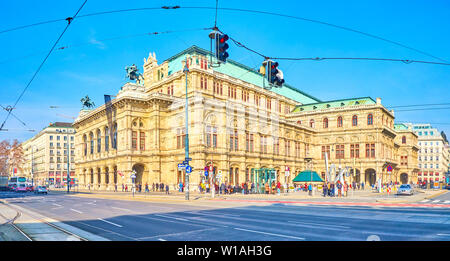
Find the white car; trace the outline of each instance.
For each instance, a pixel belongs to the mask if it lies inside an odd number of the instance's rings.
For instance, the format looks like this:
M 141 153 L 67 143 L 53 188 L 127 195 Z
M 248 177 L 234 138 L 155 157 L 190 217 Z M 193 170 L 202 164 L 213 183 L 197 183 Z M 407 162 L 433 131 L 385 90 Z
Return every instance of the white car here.
M 47 188 L 44 186 L 39 186 L 34 189 L 34 193 L 38 194 L 40 193 L 47 194 L 48 192 Z
M 413 195 L 414 193 L 414 191 L 411 185 L 409 184 L 402 184 L 399 188 L 397 194 L 400 195 Z

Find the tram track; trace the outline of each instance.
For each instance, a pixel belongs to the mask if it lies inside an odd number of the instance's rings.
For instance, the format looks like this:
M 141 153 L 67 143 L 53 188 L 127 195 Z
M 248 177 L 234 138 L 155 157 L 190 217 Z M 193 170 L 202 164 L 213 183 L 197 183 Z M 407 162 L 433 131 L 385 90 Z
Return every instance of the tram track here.
M 16 212 L 16 214 L 13 219 L 8 220 L 9 219 L 2 215 L 7 221 L 5 224 L 9 224 L 12 227 L 27 239 L 27 240 L 32 241 L 37 241 L 39 240 L 35 240 L 32 234 L 27 232 L 26 229 L 21 228 L 19 224 L 18 225 L 16 221 L 23 215 L 23 212 L 14 206 L 3 201 L 0 203 L 2 203 L 12 209 Z M 31 217 L 41 223 L 53 228 L 66 235 L 74 237 L 81 241 L 89 241 L 89 240 L 85 238 L 64 229 L 56 225 L 49 222 L 42 218 L 27 212 L 28 213 L 24 213 L 28 216 Z

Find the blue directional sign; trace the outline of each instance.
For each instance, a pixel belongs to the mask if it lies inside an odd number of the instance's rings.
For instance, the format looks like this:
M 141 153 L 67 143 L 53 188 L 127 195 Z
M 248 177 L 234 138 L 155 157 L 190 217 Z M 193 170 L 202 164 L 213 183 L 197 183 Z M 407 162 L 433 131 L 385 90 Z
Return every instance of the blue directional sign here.
M 186 173 L 191 173 L 192 171 L 192 167 L 188 165 L 187 167 L 186 165 Z
M 205 170 L 204 174 L 207 178 L 208 174 L 208 172 L 209 171 Z
M 184 169 L 185 168 L 185 164 L 181 163 L 182 164 L 178 164 L 178 168 L 180 169 Z

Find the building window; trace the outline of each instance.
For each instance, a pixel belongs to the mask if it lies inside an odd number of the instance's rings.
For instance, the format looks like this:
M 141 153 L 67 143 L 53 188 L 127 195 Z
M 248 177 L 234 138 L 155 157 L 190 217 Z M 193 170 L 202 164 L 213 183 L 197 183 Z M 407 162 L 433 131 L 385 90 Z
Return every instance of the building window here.
M 101 131 L 99 130 L 97 130 L 97 153 L 100 153 L 101 151 Z
M 230 135 L 230 149 L 231 151 L 235 150 L 233 151 L 238 151 L 238 134 L 237 130 L 234 130 Z
M 271 110 L 271 100 L 272 99 L 268 98 L 266 100 L 266 105 L 268 110 Z
M 324 118 L 323 121 L 323 128 L 328 128 L 328 118 Z
M 406 136 L 402 136 L 402 144 L 406 144 Z
M 342 144 L 340 145 L 336 145 L 336 159 L 344 159 L 344 145 Z
M 184 128 L 180 128 L 178 129 L 177 130 L 177 149 L 184 148 L 185 146 L 185 130 Z
M 137 150 L 137 131 L 132 131 L 132 148 L 133 150 Z
M 328 145 L 326 146 L 322 146 L 322 159 L 325 159 L 325 153 L 327 154 L 327 158 L 330 159 L 330 146 Z
M 115 149 L 117 149 L 117 123 L 114 124 L 113 140 L 112 147 Z
M 342 127 L 343 125 L 343 121 L 342 116 L 339 116 L 337 119 L 337 127 Z
M 367 125 L 373 125 L 373 115 L 371 114 L 370 113 L 367 117 Z
M 285 142 L 285 154 L 286 156 L 290 156 L 290 141 L 286 139 Z
M 145 150 L 145 132 L 140 132 L 140 150 L 143 151 Z
M 296 157 L 300 157 L 300 142 L 297 142 L 296 140 L 295 145 L 295 155 Z
M 108 151 L 109 149 L 109 128 L 107 127 L 106 126 L 104 131 L 105 135 L 105 151 Z
M 352 126 L 357 126 L 358 122 L 358 117 L 355 115 L 353 115 L 352 120 Z
M 259 106 L 260 102 L 260 98 L 258 94 L 257 96 L 255 93 L 254 97 L 254 101 L 256 106 Z
M 310 121 L 310 127 L 313 128 L 315 127 L 314 121 L 312 118 Z
M 375 158 L 375 144 L 373 143 L 371 144 L 366 144 L 366 158 Z
M 275 155 L 279 155 L 279 138 L 277 137 L 273 137 L 273 154 Z
M 90 134 L 90 154 L 93 154 L 94 150 L 94 137 L 92 131 Z
M 350 158 L 359 158 L 359 144 L 351 144 L 350 147 Z
M 174 90 L 173 84 L 167 87 L 167 94 L 171 96 L 173 96 L 173 91 L 174 93 L 173 89 Z

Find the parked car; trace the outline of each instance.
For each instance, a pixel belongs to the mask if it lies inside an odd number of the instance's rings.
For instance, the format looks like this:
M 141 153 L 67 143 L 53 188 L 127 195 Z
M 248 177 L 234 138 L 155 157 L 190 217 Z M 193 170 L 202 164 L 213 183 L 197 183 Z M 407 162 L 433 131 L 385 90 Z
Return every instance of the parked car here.
M 27 186 L 24 184 L 20 184 L 15 188 L 15 192 L 27 192 Z
M 402 184 L 399 188 L 397 194 L 400 195 L 412 195 L 414 194 L 414 190 L 410 184 Z
M 34 190 L 34 186 L 28 185 L 26 188 L 28 192 L 33 192 Z
M 38 194 L 40 193 L 47 194 L 48 192 L 47 188 L 44 186 L 38 186 L 34 189 L 34 193 Z

